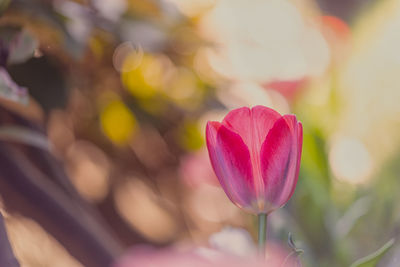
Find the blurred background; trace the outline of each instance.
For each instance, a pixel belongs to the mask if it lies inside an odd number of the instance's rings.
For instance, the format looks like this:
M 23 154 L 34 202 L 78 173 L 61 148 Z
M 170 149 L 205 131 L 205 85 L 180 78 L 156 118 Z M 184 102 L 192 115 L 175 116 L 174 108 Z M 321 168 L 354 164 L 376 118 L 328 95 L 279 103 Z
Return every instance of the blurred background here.
M 303 154 L 299 181 L 294 196 L 284 208 L 272 214 L 268 224 L 269 239 L 286 246 L 288 232 L 292 233 L 297 247 L 305 250 L 301 257 L 304 266 L 348 266 L 357 259 L 369 254 L 400 234 L 400 51 L 400 0 L 291 0 L 0 0 L 0 207 L 14 253 L 23 267 L 50 266 L 106 266 L 134 244 L 150 244 L 157 247 L 185 244 L 208 245 L 210 236 L 229 225 L 246 229 L 256 237 L 256 219 L 236 208 L 225 195 L 212 171 L 204 144 L 204 131 L 207 120 L 221 120 L 229 110 L 243 106 L 265 105 L 284 113 L 295 113 L 304 126 Z M 378 266 L 399 266 L 400 245 L 396 243 Z

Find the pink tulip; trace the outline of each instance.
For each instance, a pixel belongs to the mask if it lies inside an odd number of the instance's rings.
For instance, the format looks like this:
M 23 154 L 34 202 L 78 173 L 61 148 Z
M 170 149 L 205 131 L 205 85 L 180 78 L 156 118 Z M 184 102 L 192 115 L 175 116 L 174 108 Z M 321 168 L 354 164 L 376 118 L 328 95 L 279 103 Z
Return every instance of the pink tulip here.
M 289 200 L 293 193 L 298 179 L 302 145 L 302 125 L 294 115 L 286 115 L 282 116 L 277 112 L 269 108 L 261 106 L 256 106 L 251 109 L 245 107 L 233 110 L 226 116 L 222 122 L 207 122 L 206 138 L 210 159 L 214 170 L 224 191 L 233 203 L 251 213 L 258 214 L 267 214 L 282 206 Z

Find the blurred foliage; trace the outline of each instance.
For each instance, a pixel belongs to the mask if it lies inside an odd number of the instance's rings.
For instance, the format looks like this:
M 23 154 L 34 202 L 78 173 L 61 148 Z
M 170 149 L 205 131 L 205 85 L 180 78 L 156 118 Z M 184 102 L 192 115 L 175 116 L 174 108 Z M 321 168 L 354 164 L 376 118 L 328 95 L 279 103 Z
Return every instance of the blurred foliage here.
M 387 242 L 384 246 L 375 252 L 369 255 L 364 258 L 358 260 L 350 266 L 353 267 L 372 267 L 377 265 L 379 261 L 384 255 L 392 246 L 394 242 L 394 241 L 392 238 L 391 240 Z
M 0 135 L 2 159 L 0 178 L 6 185 L 1 190 L 6 215 L 5 221 L 34 232 L 31 239 L 59 243 L 68 250 L 57 249 L 58 266 L 96 266 L 96 253 L 112 250 L 103 261 L 110 260 L 121 252 L 101 243 L 112 239 L 122 250 L 141 242 L 160 246 L 190 242 L 206 246 L 209 236 L 227 225 L 247 228 L 254 238 L 255 229 L 252 218 L 231 204 L 216 183 L 205 152 L 204 129 L 207 120 L 220 120 L 230 109 L 245 105 L 265 104 L 283 113 L 295 113 L 303 123 L 304 133 L 302 161 L 298 186 L 288 205 L 270 216 L 270 239 L 285 245 L 289 231 L 296 236 L 296 251 L 304 250 L 300 258 L 305 266 L 347 266 L 399 235 L 400 201 L 398 192 L 400 168 L 399 81 L 398 33 L 400 4 L 398 0 L 378 1 L 279 1 L 247 3 L 243 1 L 159 0 L 16 0 L 0 2 Z M 42 198 L 25 192 L 33 180 L 35 185 L 48 184 L 67 203 L 60 214 L 74 214 L 70 224 L 78 228 L 78 236 L 68 236 L 56 226 L 67 220 L 49 213 L 54 193 Z M 22 242 L 23 237 L 13 234 L 10 239 L 23 266 L 50 266 L 51 257 L 33 257 L 30 253 L 46 253 L 29 250 L 29 242 Z M 399 248 L 396 240 L 386 256 L 391 243 L 359 262 L 367 266 L 395 266 Z M 80 243 L 83 235 L 95 249 L 86 253 L 72 248 Z M 20 175 L 23 186 L 18 190 L 13 187 L 13 175 Z M 22 195 L 23 201 L 6 200 L 15 195 Z M 30 210 L 33 204 L 38 204 L 37 218 Z M 26 217 L 39 221 L 43 231 L 30 221 Z M 36 171 L 20 173 L 24 168 Z M 90 234 L 102 236 L 92 240 Z

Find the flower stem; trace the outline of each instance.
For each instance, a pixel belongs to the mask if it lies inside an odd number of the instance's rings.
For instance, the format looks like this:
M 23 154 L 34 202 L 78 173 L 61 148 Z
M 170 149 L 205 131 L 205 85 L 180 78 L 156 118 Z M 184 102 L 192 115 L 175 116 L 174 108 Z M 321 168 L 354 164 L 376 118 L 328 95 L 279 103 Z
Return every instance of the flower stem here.
M 266 237 L 267 218 L 267 214 L 259 214 L 258 217 L 258 227 L 259 225 L 258 232 L 258 241 L 259 255 L 264 258 L 265 258 Z

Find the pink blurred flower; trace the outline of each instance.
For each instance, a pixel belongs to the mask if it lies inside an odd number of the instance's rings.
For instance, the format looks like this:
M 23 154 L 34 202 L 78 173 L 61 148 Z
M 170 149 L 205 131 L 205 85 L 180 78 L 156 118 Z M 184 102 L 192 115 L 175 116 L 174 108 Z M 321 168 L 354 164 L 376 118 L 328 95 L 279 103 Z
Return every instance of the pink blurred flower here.
M 166 248 L 158 250 L 147 246 L 137 246 L 132 249 L 117 262 L 113 267 L 153 267 L 157 266 L 168 267 L 291 267 L 298 266 L 295 261 L 287 257 L 288 253 L 277 247 L 273 247 L 268 251 L 266 259 L 263 259 L 255 257 L 240 257 L 212 249 L 204 248 L 200 248 L 183 251 L 171 248 Z
M 294 80 L 276 80 L 266 83 L 262 84 L 265 88 L 274 90 L 278 92 L 282 95 L 290 102 L 292 102 L 297 96 L 307 83 L 308 79 L 304 77 L 303 78 Z
M 147 246 L 139 246 L 134 248 L 121 258 L 118 262 L 114 267 L 151 267 L 155 266 L 172 267 L 184 267 L 188 266 L 199 267 L 209 266 L 208 264 L 208 260 L 197 254 L 192 251 L 182 251 L 170 249 L 170 248 L 158 250 Z
M 348 24 L 339 18 L 334 16 L 330 16 L 324 15 L 326 16 L 321 16 L 321 22 L 323 30 L 324 35 L 326 36 L 329 41 L 334 41 L 333 38 L 339 41 L 345 42 L 351 39 L 351 30 Z
M 189 154 L 182 158 L 179 171 L 182 178 L 184 182 L 190 186 L 197 187 L 203 184 L 207 184 L 215 186 L 219 186 L 218 180 L 212 168 L 209 163 L 208 155 L 206 150 L 201 150 L 194 153 Z
M 327 41 L 330 47 L 331 53 L 331 64 L 341 64 L 347 57 L 351 50 L 352 42 L 352 33 L 350 28 L 348 24 L 344 21 L 337 17 L 333 16 L 321 16 L 320 20 L 322 33 Z
M 233 110 L 226 116 L 222 122 L 207 122 L 206 138 L 210 159 L 215 172 L 225 192 L 233 203 L 247 211 L 254 214 L 269 213 L 285 204 L 293 194 L 298 178 L 302 145 L 302 126 L 293 115 L 286 115 L 282 116 L 277 112 L 269 108 L 261 106 L 256 106 L 251 109 L 245 107 Z

